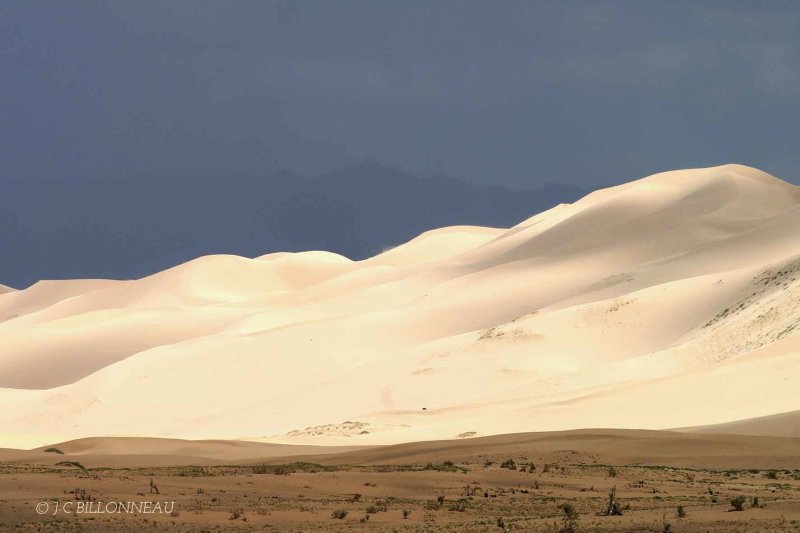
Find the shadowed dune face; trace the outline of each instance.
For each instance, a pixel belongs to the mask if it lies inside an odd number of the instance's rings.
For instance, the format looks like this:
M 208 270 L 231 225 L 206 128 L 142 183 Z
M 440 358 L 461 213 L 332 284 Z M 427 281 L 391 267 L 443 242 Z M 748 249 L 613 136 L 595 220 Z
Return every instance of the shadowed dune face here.
M 327 455 L 345 453 L 366 448 L 357 446 L 324 446 L 277 444 L 231 440 L 193 440 L 135 437 L 91 437 L 65 442 L 51 444 L 30 450 L 0 449 L 0 461 L 11 461 L 23 463 L 55 464 L 69 457 L 74 457 L 88 465 L 102 467 L 130 467 L 162 465 L 223 464 L 247 461 L 266 461 L 275 458 L 286 459 L 295 456 Z M 55 448 L 62 453 L 53 452 Z
M 781 413 L 744 420 L 740 420 L 719 424 L 680 429 L 675 431 L 682 431 L 694 433 L 725 434 L 737 435 L 770 436 L 788 437 L 800 440 L 800 411 L 791 411 L 793 412 Z
M 741 164 L 719 167 L 669 172 L 597 192 L 532 217 L 507 230 L 459 226 L 432 231 L 370 259 L 354 261 L 326 252 L 271 254 L 254 259 L 231 256 L 202 257 L 157 274 L 134 281 L 52 281 L 0 295 L 0 403 L 0 444 L 31 446 L 90 435 L 146 435 L 193 438 L 247 438 L 299 443 L 363 445 L 581 427 L 661 428 L 713 424 L 800 409 L 800 399 L 789 376 L 800 374 L 800 188 Z
M 281 463 L 303 461 L 329 465 L 403 465 L 432 463 L 439 464 L 447 460 L 476 464 L 499 458 L 523 456 L 549 457 L 555 462 L 562 456 L 569 456 L 574 463 L 627 464 L 713 469 L 777 468 L 800 469 L 800 438 L 727 434 L 709 434 L 706 428 L 688 428 L 682 432 L 608 429 L 590 429 L 536 433 L 523 433 L 377 446 L 325 446 L 278 444 L 231 440 L 191 440 L 131 437 L 96 437 L 46 445 L 32 450 L 0 449 L 0 461 L 49 464 L 75 457 L 88 466 L 103 467 L 166 465 L 223 464 Z M 747 425 L 756 422 L 747 420 L 736 424 Z M 64 454 L 47 453 L 55 448 Z
M 669 432 L 630 430 L 591 430 L 530 434 L 514 434 L 472 439 L 403 444 L 384 447 L 374 447 L 326 456 L 314 456 L 313 461 L 325 464 L 424 464 L 428 462 L 440 463 L 449 459 L 465 462 L 478 462 L 485 457 L 498 458 L 520 456 L 549 455 L 554 458 L 560 454 L 570 454 L 577 462 L 594 460 L 602 464 L 637 464 L 653 466 L 671 466 L 718 469 L 729 468 L 797 468 L 800 441 L 796 438 L 726 435 L 679 435 Z

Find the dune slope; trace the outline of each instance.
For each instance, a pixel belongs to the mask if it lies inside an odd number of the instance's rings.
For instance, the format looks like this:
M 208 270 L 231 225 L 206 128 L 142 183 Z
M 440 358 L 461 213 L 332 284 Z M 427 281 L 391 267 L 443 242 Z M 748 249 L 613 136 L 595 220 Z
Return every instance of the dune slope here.
M 714 424 L 800 409 L 800 399 L 789 376 L 800 374 L 800 188 L 755 169 L 736 164 L 718 167 L 667 172 L 593 193 L 580 200 L 533 216 L 510 229 L 455 227 L 430 232 L 370 259 L 355 262 L 329 253 L 272 254 L 255 259 L 226 256 L 204 257 L 140 280 L 83 285 L 61 281 L 0 296 L 0 405 L 0 445 L 25 447 L 94 435 L 261 439 L 278 442 L 361 445 L 582 427 L 664 428 Z
M 302 461 L 334 465 L 438 464 L 448 460 L 479 465 L 488 459 L 498 463 L 509 457 L 534 457 L 540 461 L 567 461 L 589 464 L 631 464 L 701 468 L 797 468 L 800 464 L 800 437 L 733 434 L 710 434 L 709 428 L 699 427 L 676 431 L 623 430 L 617 429 L 586 429 L 550 432 L 505 434 L 482 437 L 414 442 L 383 446 L 324 446 L 277 444 L 230 440 L 194 440 L 124 437 L 87 438 L 49 445 L 30 450 L 0 449 L 0 461 L 51 464 L 68 459 L 99 467 L 168 465 L 282 463 Z M 745 426 L 761 423 L 761 419 L 739 423 Z
M 677 429 L 676 431 L 691 433 L 701 433 L 718 434 L 764 436 L 789 437 L 800 439 L 800 410 L 786 413 L 782 413 L 749 419 L 711 425 Z

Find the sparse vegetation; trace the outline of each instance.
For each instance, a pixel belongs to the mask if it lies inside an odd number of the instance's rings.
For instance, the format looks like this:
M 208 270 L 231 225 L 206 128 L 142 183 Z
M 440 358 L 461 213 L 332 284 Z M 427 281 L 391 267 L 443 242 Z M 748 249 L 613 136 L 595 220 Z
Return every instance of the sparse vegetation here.
M 71 466 L 76 467 L 82 470 L 86 470 L 85 466 L 80 463 L 81 462 L 73 461 L 64 461 L 56 463 L 56 466 Z
M 745 497 L 740 495 L 735 497 L 730 500 L 730 503 L 734 511 L 744 511 L 744 505 L 746 501 Z
M 366 514 L 375 514 L 379 512 L 387 512 L 388 508 L 386 503 L 381 501 L 377 501 L 366 508 Z
M 563 514 L 562 519 L 562 525 L 558 531 L 560 533 L 574 533 L 577 531 L 579 516 L 574 506 L 570 503 L 562 503 L 559 507 Z
M 440 464 L 435 464 L 430 462 L 425 465 L 423 469 L 425 470 L 429 470 L 445 472 L 459 472 L 466 473 L 468 469 L 458 466 L 456 466 L 453 462 L 448 460 Z
M 263 474 L 286 475 L 297 472 L 311 473 L 322 472 L 329 472 L 338 470 L 337 467 L 305 462 L 296 462 L 294 463 L 270 465 L 266 464 L 253 466 L 251 471 L 255 474 Z
M 448 511 L 460 512 L 464 512 L 469 506 L 469 502 L 466 498 L 462 498 L 452 502 L 448 505 Z
M 599 513 L 602 516 L 619 516 L 623 515 L 623 513 L 616 496 L 616 485 L 610 489 L 608 496 L 606 508 L 603 512 Z
M 500 468 L 505 468 L 511 470 L 516 470 L 517 468 L 515 461 L 510 458 L 505 461 L 501 463 Z
M 181 468 L 179 472 L 178 471 L 176 475 L 184 477 L 209 477 L 214 475 L 210 472 L 205 468 L 200 466 L 187 466 Z
M 90 467 L 86 474 L 69 466 L 27 465 L 66 483 L 46 498 L 93 502 L 109 496 L 101 487 L 74 489 L 85 477 L 99 475 L 126 479 L 129 492 L 145 498 L 149 478 L 179 503 L 165 515 L 166 524 L 188 521 L 206 526 L 208 520 L 199 515 L 215 516 L 231 526 L 263 525 L 268 515 L 290 513 L 305 530 L 335 530 L 355 526 L 387 529 L 474 531 L 544 531 L 565 533 L 622 530 L 632 523 L 653 532 L 708 531 L 727 533 L 746 530 L 777 531 L 776 518 L 793 503 L 800 486 L 792 477 L 798 470 L 777 470 L 778 481 L 768 481 L 766 468 L 752 473 L 741 466 L 735 471 L 624 464 L 616 460 L 617 480 L 609 478 L 610 462 L 601 456 L 578 455 L 568 449 L 549 452 L 523 449 L 503 452 L 490 470 L 482 468 L 487 456 L 460 456 L 432 463 L 425 473 L 425 462 L 389 465 L 343 465 L 333 468 L 303 462 L 253 466 L 233 465 L 120 468 L 106 474 Z M 295 471 L 294 478 L 255 475 L 253 471 L 277 474 Z M 0 470 L 7 473 L 22 472 L 20 465 L 2 464 Z M 195 470 L 201 478 L 189 479 L 176 477 Z M 614 515 L 630 514 L 630 521 L 618 522 Z M 546 463 L 553 476 L 539 475 Z M 469 474 L 450 473 L 453 468 L 465 468 Z M 381 492 L 371 489 L 381 477 Z M 767 502 L 774 511 L 758 511 Z M 536 460 L 538 467 L 535 474 L 528 474 Z M 686 487 L 687 491 L 673 492 L 675 486 Z M 509 469 L 511 456 L 517 470 Z
M 93 501 L 93 498 L 89 492 L 81 488 L 77 488 L 70 492 L 76 501 Z
M 429 500 L 425 502 L 424 507 L 427 510 L 437 511 L 441 509 L 442 505 L 438 502 L 430 500 Z
M 57 448 L 53 447 L 50 447 L 46 449 L 45 448 L 44 452 L 49 453 L 64 454 L 64 452 Z

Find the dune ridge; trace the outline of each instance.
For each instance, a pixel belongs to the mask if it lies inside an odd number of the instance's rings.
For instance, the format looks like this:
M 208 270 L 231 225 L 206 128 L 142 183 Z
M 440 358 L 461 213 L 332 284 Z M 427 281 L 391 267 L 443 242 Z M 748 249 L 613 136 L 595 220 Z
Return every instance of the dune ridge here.
M 715 424 L 800 410 L 800 399 L 789 376 L 800 374 L 800 188 L 751 167 L 728 165 L 667 172 L 601 191 L 535 215 L 510 229 L 459 227 L 437 229 L 361 262 L 324 252 L 271 254 L 254 259 L 210 255 L 135 281 L 49 281 L 24 290 L 0 294 L 0 403 L 0 446 L 25 447 L 95 435 L 155 436 L 200 439 L 238 438 L 285 443 L 368 445 L 451 438 L 464 433 L 482 435 L 592 427 L 659 429 Z

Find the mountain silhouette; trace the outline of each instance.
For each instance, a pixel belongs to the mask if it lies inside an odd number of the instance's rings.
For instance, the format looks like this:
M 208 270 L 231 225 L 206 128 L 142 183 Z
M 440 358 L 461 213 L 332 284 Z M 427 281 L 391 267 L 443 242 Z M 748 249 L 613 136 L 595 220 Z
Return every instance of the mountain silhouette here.
M 4 254 L 0 267 L 0 282 L 20 289 L 40 279 L 86 278 L 128 279 L 141 277 L 199 256 L 224 253 L 253 257 L 276 251 L 327 250 L 358 260 L 408 240 L 426 230 L 451 225 L 473 225 L 506 227 L 557 204 L 576 200 L 588 192 L 573 186 L 549 184 L 537 190 L 513 191 L 498 186 L 477 186 L 447 177 L 419 178 L 389 167 L 368 163 L 313 178 L 304 178 L 286 173 L 260 177 L 222 177 L 40 180 L 4 182 L 0 199 L 0 245 Z

